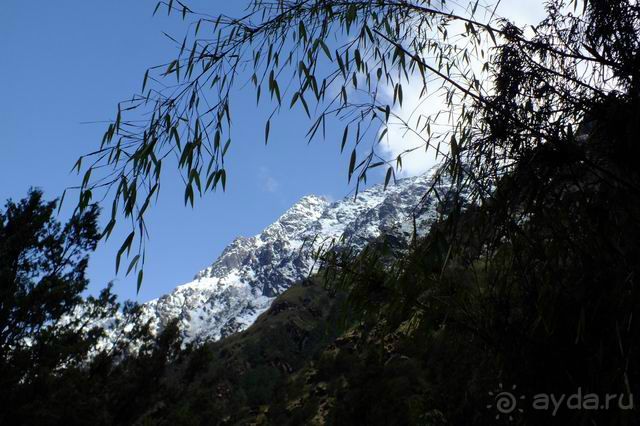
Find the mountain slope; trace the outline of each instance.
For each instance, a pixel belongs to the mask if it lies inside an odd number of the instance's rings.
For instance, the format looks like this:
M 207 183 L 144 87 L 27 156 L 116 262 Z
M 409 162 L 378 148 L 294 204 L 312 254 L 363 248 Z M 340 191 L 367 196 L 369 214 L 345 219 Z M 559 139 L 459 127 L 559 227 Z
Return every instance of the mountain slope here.
M 198 273 L 192 282 L 177 287 L 173 292 L 144 304 L 144 310 L 154 329 L 159 330 L 173 318 L 178 318 L 183 337 L 186 342 L 216 340 L 246 328 L 271 305 L 274 298 L 292 285 L 308 276 L 314 267 L 314 252 L 333 243 L 360 250 L 370 241 L 382 234 L 393 234 L 406 239 L 413 235 L 414 214 L 419 229 L 427 229 L 424 225 L 434 220 L 437 214 L 434 200 L 426 200 L 416 212 L 416 206 L 431 184 L 431 173 L 417 177 L 404 179 L 386 189 L 378 185 L 358 194 L 357 198 L 351 197 L 332 203 L 321 197 L 307 196 L 303 198 L 260 234 L 249 238 L 239 237 L 228 246 L 211 266 Z

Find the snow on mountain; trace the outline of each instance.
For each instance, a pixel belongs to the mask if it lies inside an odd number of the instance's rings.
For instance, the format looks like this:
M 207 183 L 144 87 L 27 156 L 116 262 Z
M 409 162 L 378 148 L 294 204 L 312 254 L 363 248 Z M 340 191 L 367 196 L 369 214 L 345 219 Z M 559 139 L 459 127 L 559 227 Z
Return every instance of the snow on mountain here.
M 187 342 L 219 339 L 250 326 L 261 313 L 268 309 L 273 299 L 293 284 L 307 277 L 314 266 L 314 249 L 342 236 L 354 250 L 360 250 L 370 241 L 384 233 L 396 233 L 407 238 L 413 234 L 414 215 L 419 228 L 424 231 L 437 216 L 435 200 L 428 199 L 415 210 L 431 184 L 431 172 L 418 177 L 403 179 L 385 189 L 380 185 L 374 186 L 353 197 L 334 202 L 313 195 L 304 197 L 261 233 L 249 238 L 239 237 L 229 245 L 212 265 L 198 273 L 192 282 L 180 286 L 170 293 L 143 305 L 146 318 L 150 320 L 153 328 L 158 331 L 171 319 L 178 318 L 180 328 Z

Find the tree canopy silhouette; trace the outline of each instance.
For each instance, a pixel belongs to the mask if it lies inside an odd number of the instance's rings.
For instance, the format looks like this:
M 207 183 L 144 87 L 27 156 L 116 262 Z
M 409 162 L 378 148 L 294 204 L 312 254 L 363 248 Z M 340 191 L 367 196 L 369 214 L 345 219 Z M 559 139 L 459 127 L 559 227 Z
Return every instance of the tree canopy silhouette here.
M 556 149 L 563 141 L 583 138 L 599 108 L 613 99 L 633 98 L 638 93 L 640 9 L 634 0 L 554 0 L 546 3 L 547 17 L 537 25 L 523 29 L 496 14 L 495 6 L 478 0 L 462 6 L 455 2 L 423 0 L 330 1 L 326 0 L 249 1 L 245 15 L 237 18 L 194 11 L 183 1 L 159 1 L 154 12 L 176 14 L 190 24 L 183 39 L 170 38 L 177 48 L 176 58 L 145 71 L 141 92 L 119 104 L 115 120 L 108 127 L 99 148 L 77 160 L 76 170 L 83 174 L 78 205 L 85 209 L 98 194 L 111 201 L 111 216 L 104 233 L 107 238 L 118 222 L 131 220 L 131 230 L 117 254 L 116 269 L 123 254 L 137 246 L 127 270 L 138 269 L 138 288 L 141 282 L 145 256 L 144 241 L 148 234 L 144 219 L 167 169 L 180 171 L 185 184 L 184 203 L 194 205 L 196 196 L 227 185 L 225 155 L 231 144 L 232 101 L 240 86 L 252 84 L 258 103 L 267 102 L 271 112 L 263 130 L 266 144 L 275 115 L 291 108 L 301 108 L 310 119 L 309 140 L 321 135 L 335 139 L 350 156 L 348 175 L 357 188 L 374 169 L 386 168 L 384 181 L 386 186 L 402 167 L 403 155 L 414 150 L 433 150 L 443 163 L 439 174 L 447 174 L 478 203 L 491 198 L 496 182 L 543 145 Z M 377 147 L 391 125 L 398 125 L 421 142 L 394 158 L 386 158 Z M 637 195 L 639 190 L 622 175 L 590 160 L 584 153 L 564 151 L 564 155 L 578 155 L 604 178 L 621 183 Z M 407 90 L 419 90 L 418 102 L 409 120 L 396 113 L 395 106 L 403 104 Z M 432 102 L 441 106 L 431 113 L 422 106 Z

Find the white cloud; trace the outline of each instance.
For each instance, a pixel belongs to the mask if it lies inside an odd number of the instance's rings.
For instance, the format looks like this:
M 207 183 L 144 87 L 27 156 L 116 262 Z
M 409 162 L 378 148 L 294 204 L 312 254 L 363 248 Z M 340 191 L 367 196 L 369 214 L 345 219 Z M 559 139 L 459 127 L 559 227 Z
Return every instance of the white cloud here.
M 272 193 L 277 191 L 279 188 L 279 183 L 276 179 L 271 176 L 268 176 L 264 182 L 265 188 L 267 191 Z
M 496 16 L 508 19 L 509 20 L 520 26 L 525 25 L 534 25 L 540 22 L 545 16 L 545 6 L 543 1 L 539 0 L 504 0 L 500 2 L 496 11 Z
M 272 176 L 268 168 L 263 166 L 259 168 L 258 177 L 261 183 L 263 190 L 270 193 L 276 193 L 280 189 L 280 185 L 279 181 Z
M 415 132 L 420 115 L 427 116 L 435 114 L 444 107 L 443 102 L 434 94 L 421 94 L 424 85 L 419 78 L 415 78 L 408 82 L 403 84 L 403 103 L 401 107 L 398 103 L 392 110 L 392 115 L 399 118 L 390 117 L 387 132 L 380 144 L 383 156 L 390 160 L 394 160 L 402 153 L 402 168 L 399 172 L 399 176 L 415 176 L 425 172 L 432 167 L 440 160 L 436 158 L 436 150 L 432 147 L 426 149 L 425 140 Z M 393 88 L 386 86 L 383 94 L 386 102 L 391 102 L 393 98 Z M 415 149 L 414 151 L 403 154 L 405 151 Z M 408 124 L 408 128 L 404 123 Z
M 427 84 L 427 92 L 423 93 L 423 81 L 419 78 L 413 78 L 408 82 L 403 82 L 403 105 L 396 104 L 391 113 L 401 119 L 391 118 L 387 129 L 387 133 L 380 145 L 384 157 L 389 160 L 395 160 L 399 154 L 411 149 L 419 148 L 411 152 L 402 155 L 402 169 L 399 176 L 413 176 L 418 175 L 430 169 L 443 158 L 439 154 L 437 160 L 435 147 L 430 147 L 425 151 L 425 140 L 402 124 L 403 120 L 410 128 L 417 130 L 418 118 L 422 116 L 421 123 L 424 124 L 425 117 L 434 117 L 440 111 L 445 110 L 445 104 L 442 97 L 443 93 L 439 90 L 440 80 Z M 541 21 L 545 15 L 545 10 L 543 2 L 539 0 L 503 0 L 498 5 L 496 12 L 496 17 L 504 17 L 520 26 L 533 25 Z M 390 103 L 393 99 L 393 87 L 385 86 L 383 91 L 384 101 Z M 437 130 L 438 124 L 446 126 L 449 122 L 448 117 L 441 116 L 433 127 Z M 441 152 L 448 153 L 449 147 L 443 143 L 440 147 Z M 479 62 L 472 66 L 477 72 L 481 66 Z M 454 23 L 449 30 L 456 28 Z M 488 9 L 493 12 L 493 6 Z

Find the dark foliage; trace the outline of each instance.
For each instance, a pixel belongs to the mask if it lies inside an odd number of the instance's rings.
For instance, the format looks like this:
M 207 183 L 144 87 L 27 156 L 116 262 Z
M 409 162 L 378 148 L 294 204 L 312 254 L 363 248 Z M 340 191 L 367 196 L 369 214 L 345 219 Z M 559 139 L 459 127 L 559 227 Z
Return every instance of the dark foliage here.
M 85 274 L 89 253 L 95 249 L 99 236 L 96 225 L 98 211 L 95 206 L 72 218 L 62 227 L 54 218 L 55 202 L 44 202 L 40 192 L 33 189 L 25 199 L 17 203 L 9 201 L 0 216 L 0 346 L 0 423 L 36 425 L 57 424 L 130 424 L 143 413 L 158 389 L 165 365 L 176 358 L 181 347 L 175 324 L 169 326 L 152 342 L 147 329 L 138 319 L 139 308 L 128 302 L 122 311 L 123 321 L 130 321 L 131 329 L 115 342 L 109 341 L 107 345 L 98 345 L 105 334 L 101 320 L 112 317 L 119 308 L 109 286 L 96 298 L 81 298 L 88 284 Z M 133 341 L 139 343 L 139 350 L 132 354 L 128 344 Z

